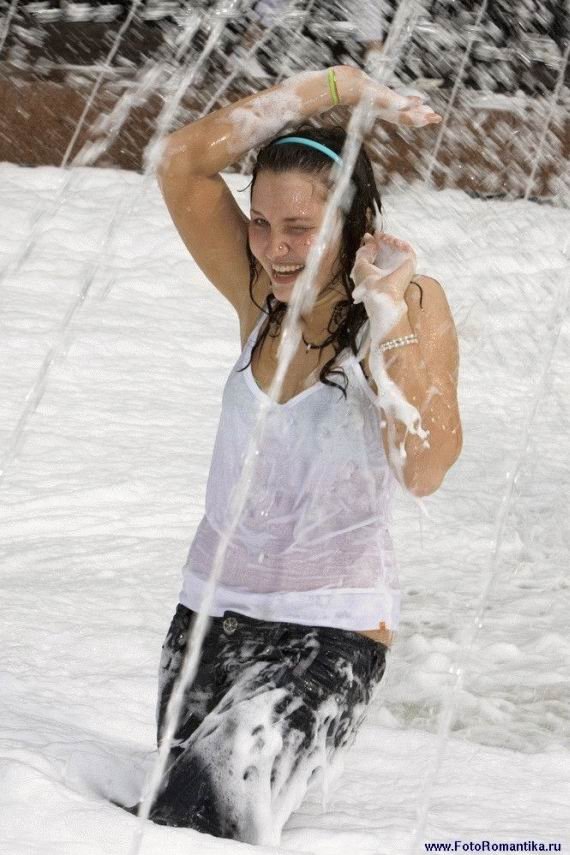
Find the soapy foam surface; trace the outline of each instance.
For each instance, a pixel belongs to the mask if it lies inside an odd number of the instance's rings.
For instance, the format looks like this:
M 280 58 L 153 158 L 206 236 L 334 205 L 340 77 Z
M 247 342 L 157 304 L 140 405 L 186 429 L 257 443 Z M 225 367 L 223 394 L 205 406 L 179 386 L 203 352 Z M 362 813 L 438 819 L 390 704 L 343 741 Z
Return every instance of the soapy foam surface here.
M 109 798 L 134 804 L 153 759 L 158 662 L 189 542 L 202 513 L 205 486 L 224 380 L 239 352 L 239 325 L 231 307 L 206 281 L 181 244 L 156 187 L 150 187 L 138 209 L 113 234 L 112 253 L 100 260 L 100 242 L 117 203 L 137 188 L 142 176 L 114 170 L 78 169 L 64 206 L 45 224 L 29 261 L 3 284 L 0 432 L 6 446 L 44 357 L 92 262 L 100 262 L 92 294 L 75 320 L 66 361 L 52 368 L 45 396 L 28 426 L 24 446 L 0 487 L 2 693 L 0 835 L 12 855 L 34 852 L 76 855 L 127 852 L 136 820 L 108 803 Z M 494 545 L 494 525 L 508 473 L 518 460 L 524 420 L 539 382 L 553 314 L 567 277 L 569 212 L 531 203 L 474 200 L 459 192 L 408 188 L 383 194 L 386 230 L 409 240 L 418 254 L 418 269 L 443 283 L 457 325 L 461 349 L 460 403 L 464 432 L 464 451 L 437 493 L 428 498 L 428 519 L 405 494 L 396 495 L 393 530 L 404 599 L 400 632 L 375 704 L 347 758 L 342 784 L 331 791 L 325 810 L 318 791 L 286 823 L 279 851 L 343 853 L 348 850 L 395 855 L 406 852 L 418 799 L 436 749 L 437 720 Z M 568 800 L 568 680 L 570 660 L 567 565 L 568 397 L 566 391 L 569 333 L 565 325 L 553 357 L 513 496 L 484 624 L 468 661 L 444 766 L 435 788 L 425 839 L 563 839 Z M 3 163 L 0 241 L 2 267 L 18 257 L 39 207 L 48 206 L 65 176 L 56 168 L 22 169 Z M 240 844 L 149 824 L 143 853 L 236 852 Z M 246 209 L 243 176 L 227 177 Z

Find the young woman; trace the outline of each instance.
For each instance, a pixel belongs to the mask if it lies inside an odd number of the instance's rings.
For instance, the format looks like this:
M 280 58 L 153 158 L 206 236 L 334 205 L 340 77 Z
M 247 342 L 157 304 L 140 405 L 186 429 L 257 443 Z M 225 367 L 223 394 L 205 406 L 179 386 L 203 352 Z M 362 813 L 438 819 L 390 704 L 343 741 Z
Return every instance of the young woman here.
M 455 329 L 442 288 L 434 279 L 415 275 L 412 247 L 373 230 L 381 203 L 368 156 L 362 147 L 352 174 L 352 199 L 321 259 L 311 287 L 316 298 L 311 310 L 301 314 L 302 342 L 291 362 L 277 400 L 271 406 L 246 506 L 227 549 L 196 678 L 186 693 L 165 776 L 149 817 L 157 823 L 182 826 L 251 843 L 278 844 L 284 823 L 302 800 L 310 783 L 324 776 L 352 742 L 383 672 L 399 613 L 398 581 L 388 528 L 390 498 L 397 479 L 389 461 L 388 441 L 367 359 L 358 357 L 369 323 L 366 299 L 352 300 L 355 284 L 391 300 L 398 317 L 375 347 L 385 347 L 388 378 L 419 411 L 430 438 L 429 446 L 392 418 L 393 439 L 405 449 L 404 485 L 418 496 L 433 493 L 460 452 L 461 432 L 456 395 L 458 356 Z M 200 608 L 220 538 L 230 520 L 230 501 L 259 411 L 275 373 L 284 317 L 296 280 L 317 237 L 332 186 L 331 169 L 341 156 L 345 133 L 342 129 L 320 130 L 301 124 L 337 104 L 356 105 L 366 89 L 386 120 L 419 127 L 440 119 L 418 99 L 401 97 L 350 66 L 303 74 L 216 112 L 168 137 L 158 173 L 161 190 L 183 242 L 213 285 L 228 299 L 239 317 L 242 352 L 226 384 L 207 490 L 206 511 L 190 547 L 180 599 L 162 649 L 157 709 L 158 743 L 162 738 L 167 703 L 182 663 L 194 615 Z M 251 218 L 242 213 L 219 173 L 248 151 L 260 147 L 251 184 Z M 392 258 L 390 272 L 374 266 L 378 255 Z M 278 136 L 285 126 L 297 128 L 292 134 Z

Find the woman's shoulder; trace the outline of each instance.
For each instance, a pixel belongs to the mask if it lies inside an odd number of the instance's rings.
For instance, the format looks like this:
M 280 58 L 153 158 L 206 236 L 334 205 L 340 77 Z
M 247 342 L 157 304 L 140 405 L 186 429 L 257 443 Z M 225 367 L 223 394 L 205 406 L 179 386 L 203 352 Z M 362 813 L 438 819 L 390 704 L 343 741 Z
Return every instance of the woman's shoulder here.
M 445 296 L 444 288 L 438 280 L 433 277 L 426 274 L 415 274 L 411 280 L 405 293 L 405 298 L 408 303 L 411 301 L 419 303 L 422 294 L 432 294 L 436 299 Z

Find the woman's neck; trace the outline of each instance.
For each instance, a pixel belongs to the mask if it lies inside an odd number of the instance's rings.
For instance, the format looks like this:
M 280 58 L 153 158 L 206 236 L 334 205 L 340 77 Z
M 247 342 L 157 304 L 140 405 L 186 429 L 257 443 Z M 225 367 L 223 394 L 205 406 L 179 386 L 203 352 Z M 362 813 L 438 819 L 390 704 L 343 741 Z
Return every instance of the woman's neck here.
M 306 340 L 309 342 L 317 344 L 325 337 L 329 335 L 328 330 L 333 313 L 336 306 L 341 300 L 346 300 L 346 296 L 337 285 L 331 288 L 324 293 L 318 296 L 310 311 L 305 314 L 301 313 L 299 320 L 302 332 Z

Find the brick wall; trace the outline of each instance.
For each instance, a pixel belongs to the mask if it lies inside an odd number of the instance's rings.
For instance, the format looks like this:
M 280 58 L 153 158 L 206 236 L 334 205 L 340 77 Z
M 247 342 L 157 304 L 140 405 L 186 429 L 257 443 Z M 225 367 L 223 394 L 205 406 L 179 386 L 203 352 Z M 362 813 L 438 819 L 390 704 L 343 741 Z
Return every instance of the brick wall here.
M 430 177 L 437 188 L 453 187 L 476 194 L 514 198 L 525 195 L 538 147 L 543 141 L 530 197 L 556 204 L 568 204 L 569 113 L 562 102 L 552 111 L 552 98 L 486 95 L 473 90 L 460 91 L 447 119 L 446 126 Z M 0 159 L 27 166 L 61 165 L 97 78 L 79 73 L 74 80 L 44 80 L 5 70 L 0 76 Z M 134 75 L 114 76 L 113 80 L 103 81 L 82 125 L 82 129 L 66 162 L 71 164 L 89 143 L 99 143 L 86 159 L 80 156 L 79 162 L 101 167 L 115 167 L 139 171 L 144 168 L 143 153 L 155 130 L 157 118 L 169 97 L 163 91 L 151 90 L 133 100 Z M 368 144 L 382 186 L 399 177 L 408 182 L 426 177 L 441 126 L 413 131 L 378 122 Z M 171 131 L 199 116 L 210 93 L 206 83 L 189 89 L 179 108 Z M 444 115 L 449 103 L 450 91 L 436 91 L 429 97 L 433 108 Z M 96 121 L 121 107 L 122 115 L 110 128 L 98 133 Z M 242 98 L 244 89 L 236 81 L 224 94 L 223 104 Z M 339 109 L 328 114 L 324 122 L 346 122 L 347 112 Z M 551 114 L 545 138 L 544 130 Z

